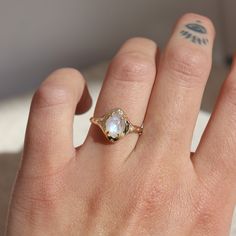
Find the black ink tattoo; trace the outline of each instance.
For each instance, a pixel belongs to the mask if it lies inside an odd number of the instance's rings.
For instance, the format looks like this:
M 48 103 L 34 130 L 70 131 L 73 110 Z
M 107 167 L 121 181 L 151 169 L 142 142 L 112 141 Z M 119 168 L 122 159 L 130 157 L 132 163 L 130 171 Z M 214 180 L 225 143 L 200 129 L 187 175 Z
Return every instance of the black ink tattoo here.
M 207 31 L 205 27 L 201 25 L 201 21 L 197 20 L 196 23 L 190 23 L 185 25 L 185 29 L 179 33 L 187 39 L 188 39 L 192 42 L 196 44 L 202 45 L 206 45 L 209 42 L 206 36 L 205 36 L 207 33 Z
M 186 27 L 191 30 L 202 34 L 206 34 L 207 32 L 205 28 L 206 27 L 204 27 L 201 25 L 194 23 L 189 23 L 191 24 L 187 24 Z

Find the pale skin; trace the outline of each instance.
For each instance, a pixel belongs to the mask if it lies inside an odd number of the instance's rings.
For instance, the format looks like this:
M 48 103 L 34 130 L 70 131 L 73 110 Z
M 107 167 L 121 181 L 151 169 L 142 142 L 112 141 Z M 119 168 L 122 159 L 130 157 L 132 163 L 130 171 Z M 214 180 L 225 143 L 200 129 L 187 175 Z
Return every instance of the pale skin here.
M 13 192 L 6 235 L 11 236 L 85 236 L 114 235 L 131 236 L 151 235 L 170 236 L 224 236 L 229 234 L 232 214 L 236 200 L 236 62 L 232 65 L 229 74 L 224 83 L 213 113 L 196 152 L 191 154 L 190 149 L 193 131 L 200 106 L 203 92 L 211 67 L 213 39 L 215 35 L 213 25 L 208 18 L 194 14 L 185 14 L 177 23 L 164 50 L 160 51 L 153 41 L 143 38 L 134 38 L 125 42 L 112 61 L 107 73 L 96 107 L 94 116 L 99 117 L 113 108 L 120 107 L 126 112 L 133 123 L 139 125 L 144 124 L 143 135 L 131 134 L 111 145 L 97 126 L 91 125 L 88 135 L 83 145 L 74 149 L 72 138 L 73 117 L 75 113 L 82 113 L 89 109 L 91 101 L 83 76 L 75 69 L 66 68 L 55 71 L 45 80 L 35 94 L 32 102 L 26 135 L 22 163 Z M 190 36 L 183 31 L 191 32 L 196 37 Z

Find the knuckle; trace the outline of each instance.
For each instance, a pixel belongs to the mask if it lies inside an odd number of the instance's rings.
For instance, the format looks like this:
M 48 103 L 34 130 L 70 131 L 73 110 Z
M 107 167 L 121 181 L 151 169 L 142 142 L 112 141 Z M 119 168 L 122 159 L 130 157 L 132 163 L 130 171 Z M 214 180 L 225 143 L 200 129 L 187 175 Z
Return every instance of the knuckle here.
M 172 192 L 168 186 L 166 185 L 154 183 L 142 183 L 138 188 L 138 190 L 135 195 L 136 202 L 135 203 L 135 211 L 137 215 L 141 217 L 144 215 L 146 216 L 156 214 L 161 207 L 168 205 L 170 200 L 171 200 L 171 196 L 170 198 Z
M 41 85 L 34 95 L 33 100 L 33 105 L 36 106 L 38 107 L 36 108 L 43 108 L 56 106 L 66 104 L 71 100 L 71 95 L 67 88 L 62 86 L 56 85 L 52 85 L 44 84 L 42 85 Z
M 33 96 L 33 105 L 34 105 L 38 108 L 43 108 L 56 106 L 61 105 L 66 105 L 70 103 L 73 99 L 74 92 L 74 88 L 70 83 L 66 84 L 65 81 L 68 80 L 68 81 L 74 79 L 74 81 L 79 84 L 84 84 L 85 82 L 82 76 L 78 70 L 71 68 L 60 68 L 62 69 L 58 69 L 51 74 L 49 76 L 40 86 Z
M 166 50 L 165 58 L 166 64 L 165 62 L 166 67 L 165 69 L 169 72 L 172 78 L 182 85 L 187 87 L 196 86 L 194 85 L 205 83 L 210 70 L 211 64 L 211 60 L 209 57 L 209 55 L 201 50 L 191 48 L 187 48 L 183 49 L 174 47 L 175 48 L 170 48 Z
M 193 193 L 192 202 L 193 210 L 192 212 L 196 221 L 199 226 L 204 227 L 208 227 L 213 223 L 213 219 L 215 219 L 217 208 L 216 209 L 217 204 L 219 207 L 219 197 L 217 196 L 222 196 L 216 192 L 210 183 L 203 182 L 203 180 L 201 180 L 201 181 L 196 187 Z
M 12 207 L 17 211 L 24 215 L 24 216 L 30 220 L 33 220 L 37 215 L 42 213 L 46 215 L 50 215 L 52 213 L 57 209 L 59 205 L 59 201 L 63 198 L 63 194 L 65 189 L 65 183 L 59 175 L 52 175 L 50 176 L 30 178 L 22 178 L 18 179 L 18 183 L 21 187 L 21 192 L 17 191 L 13 192 L 13 199 L 17 199 L 17 201 L 13 201 Z
M 198 209 L 194 209 L 198 211 L 195 211 L 195 213 L 196 225 L 197 223 L 198 227 L 203 229 L 204 230 L 211 229 L 209 228 L 214 228 L 214 220 L 216 216 L 215 204 L 209 200 L 208 199 L 207 203 L 202 204 L 200 203 L 201 199 L 195 204 L 197 205 L 198 203 L 198 207 L 195 207 Z M 200 205 L 202 206 L 200 208 L 199 204 Z
M 209 215 L 212 210 L 210 206 L 212 205 L 208 203 L 211 203 L 211 196 L 212 195 L 208 194 L 206 196 L 205 191 L 201 191 L 201 195 L 200 193 L 198 198 L 197 196 L 195 203 L 193 204 L 194 210 L 194 212 L 197 217 L 201 217 L 203 215 Z
M 154 78 L 156 72 L 156 68 L 154 60 L 148 56 L 141 53 L 133 52 L 128 52 L 126 53 L 122 53 L 117 55 L 113 60 L 109 69 L 109 71 L 111 75 L 114 79 L 118 80 L 136 82 L 141 82 L 146 81 L 143 79 L 150 78 Z

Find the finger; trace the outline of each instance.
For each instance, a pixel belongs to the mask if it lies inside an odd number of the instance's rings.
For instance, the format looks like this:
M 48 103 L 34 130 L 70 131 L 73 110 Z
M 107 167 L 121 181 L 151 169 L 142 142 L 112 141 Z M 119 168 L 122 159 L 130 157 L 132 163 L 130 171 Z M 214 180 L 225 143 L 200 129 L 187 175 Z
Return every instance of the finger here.
M 232 182 L 235 186 L 236 180 L 236 59 L 234 56 L 234 61 L 229 74 L 222 87 L 220 95 L 217 102 L 213 113 L 202 138 L 200 144 L 197 149 L 195 154 L 193 160 L 195 167 L 199 174 L 207 178 L 215 179 L 212 182 L 224 185 L 224 190 L 226 186 L 231 187 L 230 188 L 230 192 L 233 188 L 236 193 L 236 188 L 232 187 Z M 231 184 L 225 185 L 226 182 Z
M 143 121 L 156 72 L 156 50 L 157 52 L 156 44 L 151 40 L 143 38 L 134 38 L 127 41 L 121 48 L 113 60 L 109 68 L 98 99 L 94 115 L 96 117 L 100 117 L 111 110 L 118 107 L 124 110 L 133 124 L 141 125 Z M 109 144 L 102 133 L 97 126 L 92 125 L 85 144 L 95 148 L 96 153 L 112 152 L 112 155 L 119 155 L 127 156 L 134 147 L 138 138 L 138 134 L 130 134 L 126 137 L 120 140 L 114 145 L 104 145 Z
M 75 153 L 72 137 L 73 121 L 74 114 L 79 100 L 84 96 L 84 101 L 91 100 L 91 99 L 86 91 L 83 96 L 83 91 L 87 90 L 85 81 L 80 73 L 74 69 L 64 68 L 66 69 L 60 69 L 52 73 L 42 84 L 35 94 L 32 101 L 29 118 L 25 140 L 24 157 L 22 169 L 24 169 L 23 173 L 27 175 L 34 175 L 41 174 L 45 171 L 47 174 L 56 170 L 61 167 L 73 157 Z M 86 111 L 87 106 L 82 108 Z
M 183 157 L 183 149 L 189 158 L 193 130 L 195 125 L 200 106 L 203 93 L 210 70 L 211 66 L 212 49 L 214 34 L 214 30 L 211 22 L 206 18 L 202 16 L 194 14 L 186 14 L 178 21 L 160 60 L 157 76 L 148 107 L 147 114 L 144 123 L 145 135 L 141 136 L 139 141 L 140 147 L 149 145 L 154 152 L 162 150 L 180 152 Z

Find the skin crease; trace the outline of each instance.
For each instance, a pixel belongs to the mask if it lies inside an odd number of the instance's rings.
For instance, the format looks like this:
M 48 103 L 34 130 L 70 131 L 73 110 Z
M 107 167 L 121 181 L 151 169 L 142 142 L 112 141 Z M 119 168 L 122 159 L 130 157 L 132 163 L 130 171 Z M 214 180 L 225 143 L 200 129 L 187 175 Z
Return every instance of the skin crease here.
M 76 69 L 66 68 L 55 71 L 47 78 L 36 92 L 32 102 L 26 135 L 22 162 L 14 188 L 9 213 L 6 236 L 40 236 L 67 235 L 76 236 L 105 235 L 139 236 L 143 235 L 178 236 L 224 236 L 229 234 L 236 193 L 236 78 L 236 67 L 234 62 L 224 83 L 212 116 L 196 152 L 191 155 L 190 150 L 192 135 L 201 102 L 203 92 L 210 72 L 214 34 L 214 28 L 210 20 L 204 16 L 188 13 L 179 19 L 165 48 L 161 53 L 153 41 L 143 38 L 132 38 L 125 43 L 114 58 L 108 70 L 96 107 L 94 116 L 99 117 L 113 108 L 120 107 L 125 111 L 134 124 L 144 124 L 144 131 L 142 135 L 131 134 L 114 144 L 109 144 L 97 126 L 91 125 L 88 135 L 83 145 L 74 149 L 72 135 L 74 113 L 84 113 L 91 105 L 91 99 L 82 75 Z M 186 30 L 186 24 L 201 30 L 208 43 L 196 43 L 182 35 L 181 31 Z M 200 39 L 202 35 L 193 28 L 191 33 Z

